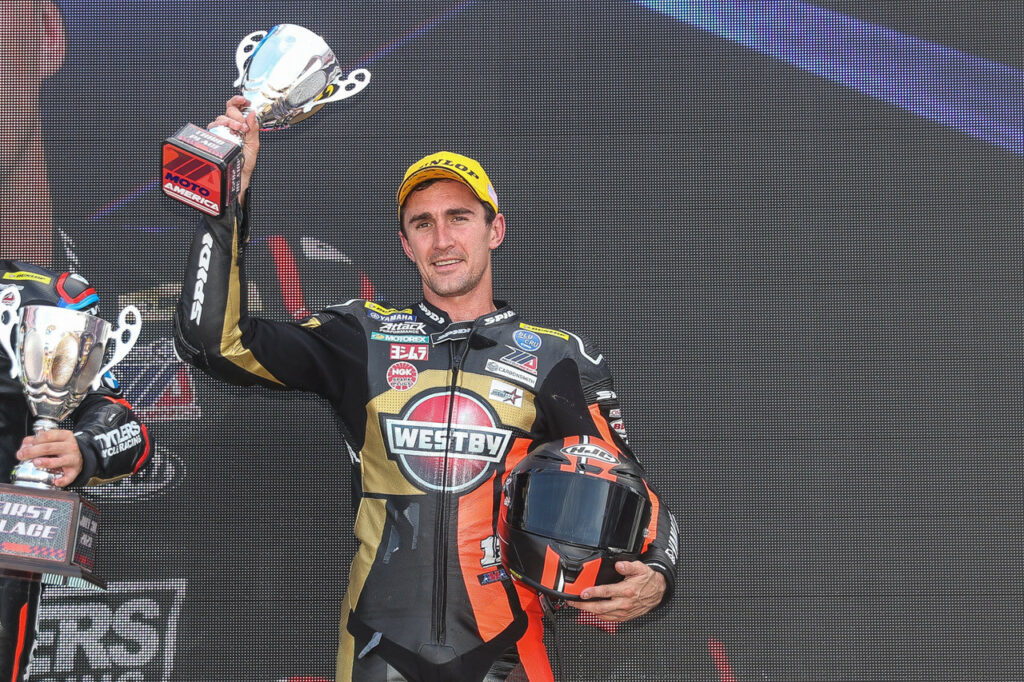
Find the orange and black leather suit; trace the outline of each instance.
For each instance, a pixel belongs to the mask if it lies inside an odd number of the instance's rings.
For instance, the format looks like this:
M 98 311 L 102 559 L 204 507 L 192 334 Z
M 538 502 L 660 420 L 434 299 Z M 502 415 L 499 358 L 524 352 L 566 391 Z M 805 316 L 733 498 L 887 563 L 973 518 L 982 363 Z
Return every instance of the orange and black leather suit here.
M 219 219 L 203 218 L 194 238 L 175 322 L 177 350 L 182 359 L 226 382 L 311 391 L 332 404 L 354 456 L 358 507 L 354 530 L 360 545 L 352 563 L 341 618 L 337 679 L 367 681 L 502 679 L 509 659 L 519 658 L 517 679 L 553 680 L 542 638 L 542 607 L 535 593 L 507 577 L 500 565 L 496 527 L 503 479 L 535 444 L 571 435 L 596 435 L 626 447 L 615 427 L 621 428 L 616 397 L 603 359 L 573 334 L 526 324 L 506 305 L 472 322 L 451 323 L 444 312 L 424 302 L 399 310 L 361 299 L 326 308 L 300 322 L 277 322 L 247 316 L 243 249 L 248 229 L 246 212 L 236 206 Z M 667 509 L 656 501 L 642 559 L 665 575 L 671 590 L 676 552 L 676 524 Z
M 99 389 L 89 393 L 71 415 L 75 437 L 83 458 L 83 471 L 70 485 L 81 486 L 108 483 L 136 472 L 148 462 L 152 446 L 147 430 L 137 419 L 112 374 L 107 373 Z M 41 591 L 39 582 L 12 578 L 0 578 L 0 680 L 22 680 L 25 676 L 35 634 L 36 617 Z M 22 306 L 46 304 L 96 315 L 99 299 L 95 291 L 83 277 L 67 272 L 58 273 L 23 261 L 0 260 L 0 297 L 10 288 L 18 289 Z M 15 457 L 23 439 L 31 430 L 32 417 L 19 380 L 10 378 L 11 361 L 0 347 L 0 482 L 9 482 L 11 473 L 18 461 Z

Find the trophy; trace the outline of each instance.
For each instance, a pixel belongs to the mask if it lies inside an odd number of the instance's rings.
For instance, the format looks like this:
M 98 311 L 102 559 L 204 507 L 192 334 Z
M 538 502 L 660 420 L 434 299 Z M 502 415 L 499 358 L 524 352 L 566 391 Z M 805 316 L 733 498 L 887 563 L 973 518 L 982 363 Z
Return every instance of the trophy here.
M 11 361 L 11 378 L 19 378 L 30 409 L 35 418 L 33 429 L 37 434 L 55 427 L 75 409 L 90 391 L 99 388 L 103 375 L 130 351 L 141 330 L 141 317 L 134 305 L 121 310 L 116 331 L 107 321 L 86 313 L 53 306 L 24 306 L 19 317 L 20 293 L 11 286 L 0 295 L 0 344 Z M 105 589 L 105 582 L 93 573 L 99 510 L 76 494 L 53 486 L 58 475 L 28 461 L 17 464 L 11 475 L 12 484 L 0 484 L 0 573 L 51 584 Z M 11 345 L 12 330 L 17 327 L 15 346 Z M 113 348 L 106 363 L 108 346 Z
M 249 111 L 255 111 L 260 130 L 279 130 L 314 114 L 325 104 L 348 98 L 363 90 L 371 79 L 367 69 L 355 69 L 345 76 L 332 51 L 321 37 L 309 30 L 295 24 L 279 24 L 266 31 L 254 31 L 241 41 L 236 51 L 236 59 L 239 75 L 234 84 L 251 103 Z M 165 194 L 210 215 L 220 216 L 239 194 L 243 161 L 241 137 L 225 126 L 216 126 L 209 131 L 187 123 L 162 145 L 161 185 Z

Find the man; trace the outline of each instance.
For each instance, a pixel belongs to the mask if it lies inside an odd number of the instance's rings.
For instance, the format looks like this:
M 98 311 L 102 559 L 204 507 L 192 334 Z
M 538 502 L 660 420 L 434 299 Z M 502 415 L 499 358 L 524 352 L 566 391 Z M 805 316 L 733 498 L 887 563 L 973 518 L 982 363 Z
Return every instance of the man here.
M 0 75 L 0 95 L 4 104 L 0 125 L 0 258 L 19 257 L 34 263 L 48 266 L 51 262 L 53 232 L 50 197 L 42 138 L 39 100 L 42 81 L 61 68 L 65 52 L 65 35 L 60 10 L 50 0 L 0 0 L 0 64 L 4 65 Z
M 106 375 L 99 390 L 90 392 L 70 417 L 75 426 L 75 431 L 58 428 L 31 435 L 32 417 L 19 381 L 10 378 L 11 360 L 0 347 L 0 479 L 10 483 L 10 473 L 17 463 L 31 460 L 38 469 L 51 471 L 55 476 L 53 484 L 58 487 L 93 485 L 111 482 L 136 472 L 148 461 L 152 446 L 146 428 L 138 422 L 111 374 Z M 35 580 L 5 577 L 0 579 L 0 680 L 21 680 L 26 678 L 34 641 L 36 619 L 42 586 Z M 67 272 L 59 273 L 21 261 L 0 260 L 0 296 L 15 287 L 20 293 L 21 305 L 50 305 L 96 314 L 99 299 L 94 289 L 82 277 Z
M 506 224 L 484 170 L 473 160 L 443 151 L 411 166 L 398 192 L 401 245 L 421 274 L 424 299 L 414 307 L 394 309 L 361 299 L 330 307 L 297 323 L 283 323 L 247 316 L 243 248 L 249 237 L 249 210 L 243 208 L 259 145 L 255 115 L 242 116 L 248 101 L 237 95 L 211 126 L 225 125 L 245 136 L 241 198 L 219 219 L 203 218 L 196 233 L 176 317 L 176 348 L 183 359 L 224 382 L 313 391 L 330 401 L 339 416 L 359 470 L 353 476 L 360 504 L 354 529 L 360 545 L 352 565 L 341 618 L 337 680 L 553 680 L 542 640 L 541 603 L 534 592 L 504 575 L 497 552 L 496 527 L 503 477 L 537 444 L 572 435 L 598 435 L 627 448 L 616 428 L 618 405 L 604 361 L 575 335 L 522 323 L 507 305 L 493 300 L 491 254 L 504 240 Z M 623 582 L 591 588 L 575 606 L 607 620 L 626 621 L 648 612 L 671 594 L 677 540 L 674 519 L 660 504 L 640 561 L 619 563 Z

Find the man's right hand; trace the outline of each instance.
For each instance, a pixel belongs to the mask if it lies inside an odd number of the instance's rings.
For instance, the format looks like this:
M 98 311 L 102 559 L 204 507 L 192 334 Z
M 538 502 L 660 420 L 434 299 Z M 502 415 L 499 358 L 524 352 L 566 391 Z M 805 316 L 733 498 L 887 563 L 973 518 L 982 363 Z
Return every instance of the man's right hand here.
M 223 126 L 227 127 L 239 134 L 243 139 L 243 152 L 244 160 L 241 172 L 239 202 L 242 203 L 254 169 L 259 148 L 259 127 L 256 120 L 256 112 L 249 112 L 248 116 L 243 115 L 243 110 L 252 103 L 242 95 L 236 95 L 227 100 L 225 113 L 210 123 L 208 127 Z

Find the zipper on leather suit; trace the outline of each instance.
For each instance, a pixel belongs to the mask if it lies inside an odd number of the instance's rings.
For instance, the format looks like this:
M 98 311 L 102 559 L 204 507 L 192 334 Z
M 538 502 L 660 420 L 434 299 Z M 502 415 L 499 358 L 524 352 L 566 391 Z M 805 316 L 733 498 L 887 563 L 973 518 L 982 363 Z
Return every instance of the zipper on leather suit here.
M 442 480 L 435 533 L 434 549 L 435 553 L 432 610 L 432 639 L 437 644 L 444 645 L 446 640 L 447 570 L 449 549 L 447 539 L 450 514 L 448 507 L 451 502 L 448 490 L 448 477 L 449 451 L 459 373 L 469 349 L 469 339 L 472 333 L 464 339 L 449 341 L 450 377 L 448 394 L 447 435 L 442 468 Z

